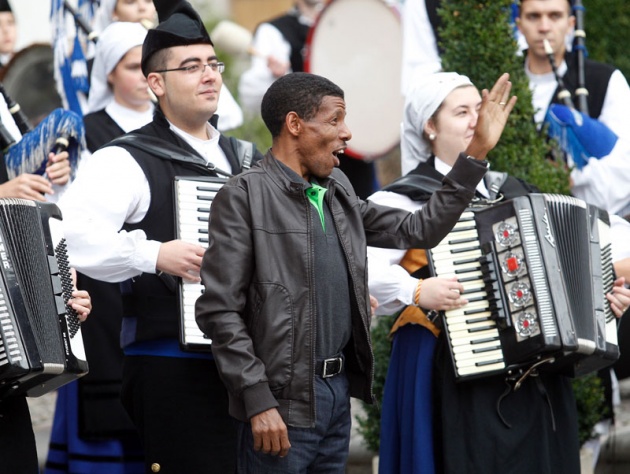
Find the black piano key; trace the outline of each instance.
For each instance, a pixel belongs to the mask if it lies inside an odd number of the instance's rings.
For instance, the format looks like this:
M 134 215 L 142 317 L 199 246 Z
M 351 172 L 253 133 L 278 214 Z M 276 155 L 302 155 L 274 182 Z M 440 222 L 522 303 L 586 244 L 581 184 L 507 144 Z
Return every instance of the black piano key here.
M 470 345 L 482 344 L 485 343 L 489 342 L 498 341 L 499 340 L 499 336 L 494 336 L 496 337 L 491 337 L 480 339 L 474 341 L 470 341 Z
M 496 327 L 493 323 L 493 325 L 483 326 L 475 328 L 471 328 L 467 330 L 467 332 L 473 334 L 479 332 L 485 331 L 493 329 L 496 329 Z
M 464 311 L 464 315 L 469 316 L 467 315 L 472 315 L 488 311 L 490 311 L 490 308 L 488 307 L 481 307 L 483 308 L 479 308 L 471 310 Z
M 196 197 L 197 201 L 211 201 L 215 198 L 213 196 L 209 196 L 197 195 Z
M 203 208 L 197 208 L 197 212 L 208 213 L 210 212 L 210 208 L 205 208 L 205 207 Z
M 478 277 L 480 276 L 472 276 L 468 277 L 458 278 L 457 281 L 461 283 L 464 283 L 473 281 L 481 279 Z M 477 269 L 476 271 L 478 271 Z
M 498 346 L 493 346 L 484 348 L 476 349 L 475 349 L 471 352 L 474 354 L 480 354 L 488 352 L 496 351 L 501 349 L 501 347 L 499 344 Z
M 480 267 L 471 267 L 467 269 L 458 269 L 453 272 L 457 275 L 473 272 L 478 272 L 480 269 Z
M 471 251 L 476 250 L 480 250 L 480 246 L 478 245 L 474 246 L 462 248 L 449 250 L 451 251 L 449 252 L 454 255 L 460 253 L 468 252 Z
M 207 217 L 199 217 L 196 219 L 200 222 L 209 222 L 209 218 Z
M 469 237 L 471 238 L 466 238 L 449 240 L 447 243 L 450 245 L 454 245 L 463 243 L 472 242 L 478 242 L 478 238 L 476 237 Z
M 473 318 L 465 320 L 466 324 L 473 324 L 475 323 L 488 321 L 488 318 L 486 317 L 481 317 L 479 318 Z
M 476 361 L 475 366 L 480 367 L 501 363 L 504 363 L 504 360 L 501 358 L 492 360 L 487 361 L 477 362 Z

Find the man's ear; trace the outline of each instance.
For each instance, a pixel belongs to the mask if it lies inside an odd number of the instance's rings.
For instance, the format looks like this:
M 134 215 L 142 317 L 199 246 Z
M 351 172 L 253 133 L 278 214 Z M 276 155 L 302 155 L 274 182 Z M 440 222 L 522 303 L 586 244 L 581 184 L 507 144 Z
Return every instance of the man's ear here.
M 165 94 L 164 81 L 164 77 L 160 73 L 152 72 L 147 77 L 147 83 L 152 92 L 159 98 Z
M 297 113 L 292 111 L 287 114 L 285 118 L 285 124 L 287 129 L 290 134 L 294 136 L 298 136 L 302 129 L 302 121 L 300 117 L 299 117 Z

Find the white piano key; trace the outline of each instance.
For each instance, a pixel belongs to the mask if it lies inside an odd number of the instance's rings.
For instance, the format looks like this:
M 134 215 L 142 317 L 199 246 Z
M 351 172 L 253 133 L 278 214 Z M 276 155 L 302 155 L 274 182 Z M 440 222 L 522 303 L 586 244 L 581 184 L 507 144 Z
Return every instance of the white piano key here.
M 461 368 L 477 364 L 482 362 L 497 361 L 503 361 L 504 359 L 503 354 L 501 350 L 491 351 L 491 352 L 476 354 L 468 353 L 470 354 L 458 354 L 455 358 L 456 364 L 458 368 Z
M 452 346 L 464 345 L 468 345 L 473 343 L 477 341 L 482 341 L 488 339 L 494 338 L 498 338 L 499 334 L 497 329 L 491 329 L 493 330 L 482 331 L 475 333 L 469 333 L 465 331 L 454 334 L 449 334 L 450 341 Z
M 499 339 L 490 341 L 478 344 L 466 345 L 456 346 L 452 348 L 453 354 L 466 353 L 470 353 L 476 349 L 500 349 L 501 347 Z
M 472 366 L 463 367 L 457 370 L 458 375 L 462 376 L 479 374 L 486 373 L 494 371 L 499 371 L 505 369 L 505 363 L 502 362 L 494 364 L 481 366 L 482 367 Z

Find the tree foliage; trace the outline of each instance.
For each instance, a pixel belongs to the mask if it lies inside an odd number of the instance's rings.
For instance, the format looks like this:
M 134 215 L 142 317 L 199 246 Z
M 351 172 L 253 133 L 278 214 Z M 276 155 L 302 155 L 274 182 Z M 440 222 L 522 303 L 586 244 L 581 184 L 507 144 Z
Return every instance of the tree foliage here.
M 467 75 L 478 88 L 490 88 L 502 72 L 509 72 L 512 85 L 512 92 L 519 98 L 499 143 L 489 156 L 493 169 L 507 172 L 536 186 L 543 192 L 569 194 L 568 170 L 547 159 L 551 152 L 551 145 L 537 129 L 533 121 L 534 112 L 529 84 L 523 68 L 523 57 L 517 54 L 518 49 L 510 22 L 512 0 L 445 0 L 439 12 L 442 22 L 440 45 L 444 52 L 442 58 L 443 69 Z
M 611 64 L 619 68 L 626 78 L 630 78 L 630 55 L 628 55 L 627 46 L 630 39 L 630 2 L 626 0 L 583 0 L 584 11 L 584 28 L 587 34 L 586 45 L 590 59 Z

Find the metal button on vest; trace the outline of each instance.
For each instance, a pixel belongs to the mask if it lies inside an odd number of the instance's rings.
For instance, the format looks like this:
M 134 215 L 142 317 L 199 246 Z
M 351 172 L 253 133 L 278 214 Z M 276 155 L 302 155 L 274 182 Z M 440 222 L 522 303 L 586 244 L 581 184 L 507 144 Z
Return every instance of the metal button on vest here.
M 160 464 L 156 463 L 152 463 L 151 467 L 151 471 L 155 473 L 160 472 L 161 468 Z

